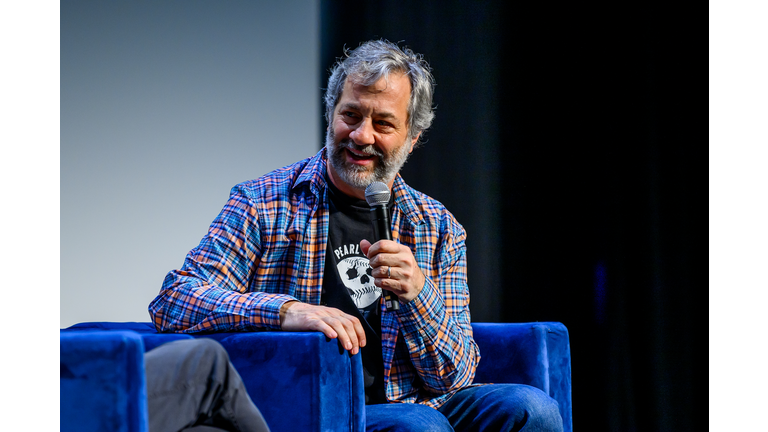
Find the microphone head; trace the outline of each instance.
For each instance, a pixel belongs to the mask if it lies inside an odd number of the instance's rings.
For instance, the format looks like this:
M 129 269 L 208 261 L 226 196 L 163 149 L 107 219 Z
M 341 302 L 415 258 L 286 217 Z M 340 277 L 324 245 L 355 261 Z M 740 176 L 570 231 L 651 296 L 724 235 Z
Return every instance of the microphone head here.
M 368 185 L 365 191 L 365 197 L 367 202 L 369 206 L 374 207 L 376 206 L 387 205 L 390 199 L 390 191 L 386 184 L 382 182 L 373 182 Z

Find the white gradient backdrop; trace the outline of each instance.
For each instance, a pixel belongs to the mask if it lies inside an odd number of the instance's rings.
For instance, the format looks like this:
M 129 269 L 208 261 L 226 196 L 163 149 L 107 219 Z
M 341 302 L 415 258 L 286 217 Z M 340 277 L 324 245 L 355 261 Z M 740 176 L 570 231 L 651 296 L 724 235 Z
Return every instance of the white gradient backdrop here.
M 77 0 L 61 2 L 60 83 L 61 252 L 60 327 L 86 321 L 150 321 L 146 306 L 156 296 L 167 272 L 182 265 L 186 253 L 198 243 L 226 200 L 231 186 L 314 154 L 321 147 L 321 126 L 319 63 L 319 4 L 311 0 L 286 0 L 270 2 L 231 1 L 131 1 L 111 2 Z

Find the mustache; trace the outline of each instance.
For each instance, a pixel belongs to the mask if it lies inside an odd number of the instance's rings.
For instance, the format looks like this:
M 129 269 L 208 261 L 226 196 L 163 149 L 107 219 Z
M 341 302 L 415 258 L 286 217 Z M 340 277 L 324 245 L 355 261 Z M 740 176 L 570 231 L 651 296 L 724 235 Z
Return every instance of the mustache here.
M 356 144 L 350 139 L 346 139 L 339 142 L 339 146 L 338 150 L 340 151 L 345 148 L 348 148 L 367 155 L 372 156 L 376 156 L 382 158 L 386 155 L 382 152 L 372 145 L 360 146 Z

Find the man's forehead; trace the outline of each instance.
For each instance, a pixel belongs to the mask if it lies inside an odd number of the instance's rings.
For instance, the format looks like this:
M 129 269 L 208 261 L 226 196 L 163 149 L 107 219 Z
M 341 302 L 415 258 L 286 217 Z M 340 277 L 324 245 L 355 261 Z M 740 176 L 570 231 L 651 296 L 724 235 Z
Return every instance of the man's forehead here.
M 380 93 L 385 91 L 393 86 L 405 86 L 410 96 L 411 84 L 405 73 L 401 72 L 392 72 L 382 76 L 374 82 L 371 83 L 361 77 L 352 75 L 347 77 L 343 91 L 348 87 L 353 87 L 357 90 L 375 94 L 376 93 Z

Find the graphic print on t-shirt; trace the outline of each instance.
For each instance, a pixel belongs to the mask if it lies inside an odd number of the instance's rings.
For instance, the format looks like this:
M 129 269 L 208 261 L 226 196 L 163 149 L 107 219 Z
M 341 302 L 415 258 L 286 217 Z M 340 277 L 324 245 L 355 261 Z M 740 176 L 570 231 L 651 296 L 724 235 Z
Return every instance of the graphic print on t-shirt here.
M 365 309 L 380 297 L 382 289 L 374 285 L 374 280 L 368 258 L 363 255 L 360 251 L 359 244 L 350 244 L 341 246 L 333 250 L 337 264 L 337 270 L 340 278 L 345 286 L 348 290 L 351 297 L 358 309 Z

